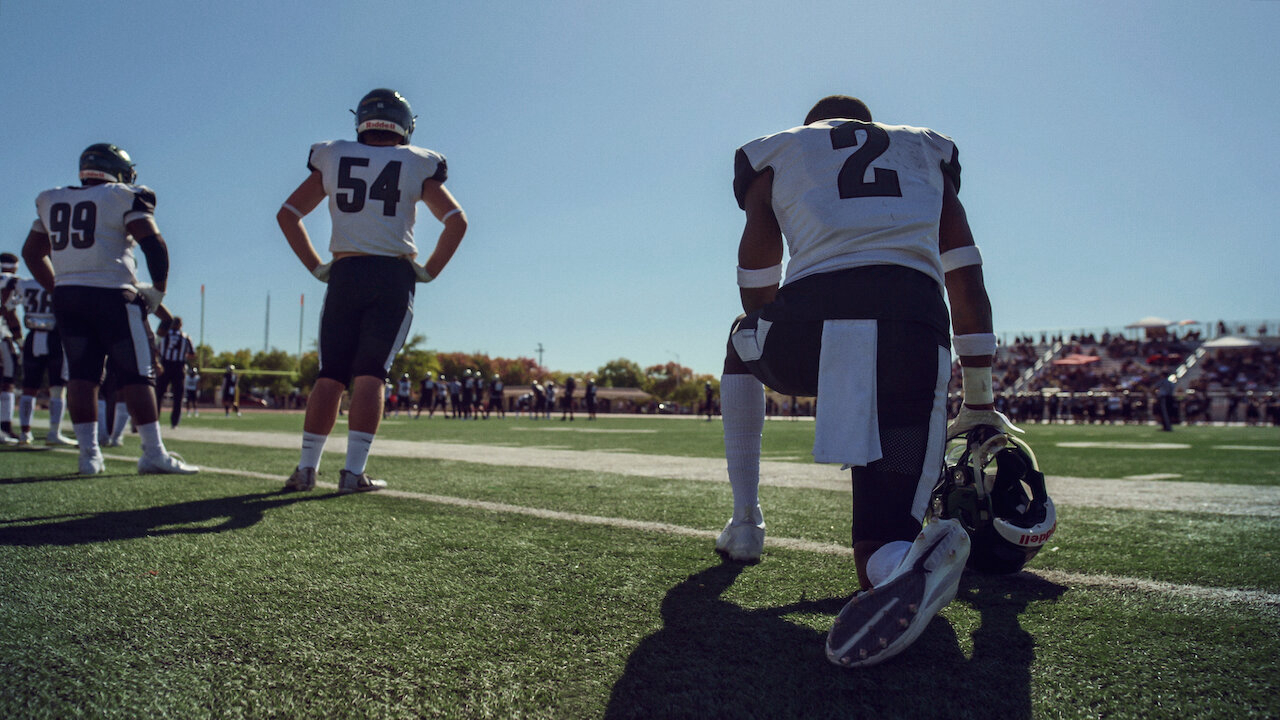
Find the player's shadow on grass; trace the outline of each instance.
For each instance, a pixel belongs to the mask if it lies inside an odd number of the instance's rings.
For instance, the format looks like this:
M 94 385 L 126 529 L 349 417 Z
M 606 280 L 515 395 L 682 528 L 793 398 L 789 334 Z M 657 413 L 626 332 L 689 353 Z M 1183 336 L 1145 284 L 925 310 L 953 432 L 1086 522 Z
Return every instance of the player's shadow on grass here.
M 336 492 L 323 494 L 307 493 L 284 494 L 274 491 L 270 492 L 197 500 L 134 510 L 107 511 L 86 514 L 0 519 L 0 545 L 19 546 L 66 546 L 172 535 L 219 533 L 247 528 L 262 520 L 266 512 L 275 508 L 296 503 L 330 499 L 340 496 Z
M 975 631 L 972 658 L 963 655 L 951 624 L 936 617 L 913 646 L 883 665 L 854 671 L 830 665 L 824 654 L 826 628 L 847 600 L 847 596 L 804 601 L 780 607 L 749 610 L 719 598 L 745 568 L 727 562 L 696 573 L 670 590 L 662 602 L 663 629 L 643 640 L 629 658 L 623 675 L 614 686 L 605 717 L 770 718 L 876 717 L 881 718 L 1031 718 L 1030 666 L 1034 656 L 1034 640 L 1020 628 L 1017 617 L 1033 601 L 1057 597 L 1066 589 L 1025 573 L 1012 578 L 966 577 L 956 600 L 979 611 L 982 625 Z M 816 616 L 821 630 L 805 627 L 787 616 Z

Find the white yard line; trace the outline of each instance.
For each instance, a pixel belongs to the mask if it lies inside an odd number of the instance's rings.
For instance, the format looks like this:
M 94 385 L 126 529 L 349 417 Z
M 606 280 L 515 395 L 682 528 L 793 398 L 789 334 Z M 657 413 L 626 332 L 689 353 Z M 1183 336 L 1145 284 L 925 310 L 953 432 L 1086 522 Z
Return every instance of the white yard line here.
M 1066 585 L 1126 590 L 1205 601 L 1214 603 L 1241 604 L 1259 608 L 1280 608 L 1280 594 L 1263 591 L 1205 587 L 1144 579 L 1075 573 L 1049 570 L 1029 570 L 1024 572 L 1038 576 L 1048 581 Z M 673 524 L 559 511 L 504 503 L 390 489 L 378 491 L 378 495 L 498 513 L 513 514 L 571 523 L 606 526 L 642 532 L 649 532 L 712 540 L 716 537 L 718 531 L 686 527 Z M 766 540 L 766 547 L 846 557 L 852 557 L 852 549 L 844 546 L 801 539 L 769 536 Z M 203 466 L 205 472 L 282 482 L 282 475 L 234 469 Z M 136 463 L 137 457 L 109 454 L 106 459 Z M 317 482 L 318 487 L 336 489 L 336 483 Z
M 518 466 L 607 473 L 656 478 L 716 482 L 728 482 L 723 458 L 696 458 L 607 451 L 593 451 L 398 440 L 378 438 L 373 445 L 373 455 L 446 460 L 501 466 Z M 1182 481 L 1127 479 L 1123 480 L 1050 476 L 1047 483 L 1056 504 L 1066 506 L 1204 513 L 1264 517 L 1280 517 L 1280 487 L 1237 485 Z M 820 489 L 845 493 L 850 491 L 849 474 L 829 465 L 761 460 L 761 482 L 762 486 Z M 181 428 L 164 431 L 167 439 L 297 450 L 300 445 L 300 434 Z M 345 453 L 346 434 L 336 433 L 328 439 L 325 451 L 331 455 Z M 293 467 L 281 468 L 281 477 L 286 476 Z

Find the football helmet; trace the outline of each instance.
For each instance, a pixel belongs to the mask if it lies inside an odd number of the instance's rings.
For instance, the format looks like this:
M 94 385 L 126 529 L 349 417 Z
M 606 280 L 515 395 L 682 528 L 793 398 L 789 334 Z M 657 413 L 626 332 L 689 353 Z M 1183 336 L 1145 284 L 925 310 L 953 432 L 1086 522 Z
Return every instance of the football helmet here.
M 932 495 L 932 512 L 935 517 L 958 519 L 970 535 L 971 551 L 967 564 L 970 569 L 983 573 L 1002 574 L 1018 572 L 1034 557 L 1055 532 L 1057 522 L 1055 505 L 1047 492 L 1044 476 L 1029 445 L 1015 437 L 1001 433 L 988 426 L 978 426 L 955 438 L 948 446 L 945 469 Z
M 401 135 L 402 139 L 400 144 L 408 145 L 415 125 L 415 117 L 407 100 L 395 90 L 379 88 L 371 91 L 362 98 L 356 110 L 352 111 L 356 117 L 356 128 L 357 136 L 367 130 L 385 130 Z
M 137 177 L 133 162 L 128 153 L 117 146 L 107 143 L 96 143 L 88 147 L 81 153 L 79 161 L 79 176 L 82 181 L 87 179 L 104 180 L 110 182 L 133 183 Z

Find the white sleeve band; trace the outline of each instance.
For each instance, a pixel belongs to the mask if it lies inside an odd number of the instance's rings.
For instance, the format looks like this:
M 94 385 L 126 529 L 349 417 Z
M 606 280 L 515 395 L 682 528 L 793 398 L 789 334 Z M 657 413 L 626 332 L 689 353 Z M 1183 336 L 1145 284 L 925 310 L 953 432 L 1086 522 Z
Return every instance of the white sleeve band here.
M 442 223 L 446 221 L 454 215 L 461 214 L 461 208 L 454 208 L 442 216 L 440 220 Z
M 976 333 L 953 336 L 953 348 L 958 356 L 987 356 L 994 355 L 997 345 L 996 335 L 992 333 Z
M 741 267 L 737 267 L 737 283 L 740 288 L 755 288 L 766 287 L 779 284 L 782 278 L 782 263 L 774 266 L 758 269 L 745 269 Z
M 303 213 L 289 203 L 285 202 L 282 206 L 283 209 L 287 210 L 292 213 L 299 218 L 304 217 Z
M 990 367 L 962 367 L 962 380 L 963 402 L 968 405 L 983 405 L 992 404 L 994 400 L 992 385 L 992 371 Z
M 941 263 L 945 274 L 957 269 L 963 267 L 982 264 L 982 259 L 979 248 L 975 245 L 954 248 L 941 254 Z

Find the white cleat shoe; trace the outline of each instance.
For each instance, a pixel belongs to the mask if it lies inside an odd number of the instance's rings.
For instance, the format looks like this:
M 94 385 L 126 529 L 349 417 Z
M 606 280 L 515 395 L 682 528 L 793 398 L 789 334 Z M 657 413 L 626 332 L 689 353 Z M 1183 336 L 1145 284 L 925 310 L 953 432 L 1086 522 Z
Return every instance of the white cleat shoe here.
M 736 517 L 730 519 L 717 539 L 715 545 L 715 550 L 731 561 L 755 563 L 760 560 L 763 549 L 766 527 L 760 507 L 756 505 L 750 517 L 740 519 Z
M 78 443 L 74 440 L 60 433 L 47 435 L 45 442 L 46 446 L 55 447 L 77 447 Z
M 388 484 L 383 480 L 370 478 L 366 473 L 352 473 L 344 468 L 340 473 L 338 492 L 342 494 L 357 492 L 375 491 L 385 488 Z
M 84 475 L 95 475 L 105 472 L 105 462 L 101 454 L 97 454 L 90 456 L 81 455 L 79 462 L 79 474 Z
M 877 664 L 898 654 L 918 638 L 935 615 L 954 598 L 969 554 L 970 540 L 962 525 L 955 519 L 933 521 L 923 529 L 898 567 L 878 586 L 855 595 L 836 617 L 826 642 L 826 655 L 832 663 L 845 667 L 859 667 Z
M 307 491 L 311 490 L 315 487 L 317 470 L 314 468 L 307 468 L 297 467 L 285 483 L 284 487 L 284 491 Z
M 123 441 L 122 437 L 112 437 L 100 442 L 100 447 L 119 447 L 123 446 Z
M 17 445 L 23 447 L 27 447 L 32 445 L 34 440 L 33 435 L 30 431 L 24 432 L 18 437 Z
M 199 471 L 198 467 L 186 463 L 176 452 L 145 454 L 138 460 L 138 474 L 193 474 Z

